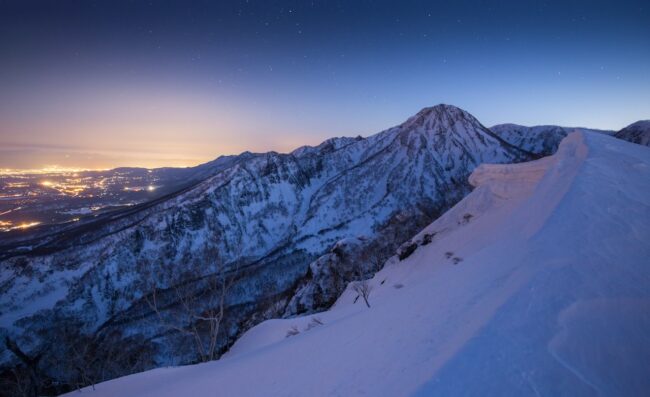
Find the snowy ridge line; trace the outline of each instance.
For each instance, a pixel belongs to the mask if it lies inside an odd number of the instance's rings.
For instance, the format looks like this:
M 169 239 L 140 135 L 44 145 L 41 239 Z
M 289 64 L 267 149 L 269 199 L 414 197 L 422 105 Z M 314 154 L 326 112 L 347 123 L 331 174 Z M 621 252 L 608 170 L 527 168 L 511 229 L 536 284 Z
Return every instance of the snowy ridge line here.
M 564 139 L 560 145 L 556 154 L 529 162 L 516 164 L 482 164 L 473 171 L 469 178 L 469 183 L 475 188 L 473 192 L 402 246 L 404 247 L 414 244 L 420 245 L 432 235 L 457 229 L 456 223 L 463 224 L 466 214 L 471 214 L 473 218 L 480 216 L 482 212 L 487 211 L 493 206 L 505 205 L 505 201 L 513 206 L 536 194 L 542 195 L 547 198 L 547 216 L 540 219 L 537 225 L 549 216 L 554 206 L 562 199 L 589 153 L 589 150 L 584 140 L 584 132 L 573 132 Z M 555 184 L 560 184 L 565 187 L 560 191 L 549 188 Z M 553 194 L 546 193 L 550 190 Z
M 649 149 L 599 134 L 576 132 L 565 138 L 555 156 L 517 165 L 482 165 L 471 176 L 475 190 L 408 242 L 416 245 L 406 256 L 394 255 L 368 283 L 371 288 L 368 309 L 350 284 L 330 310 L 297 318 L 267 320 L 247 331 L 221 360 L 202 365 L 154 370 L 98 384 L 90 396 L 130 395 L 141 396 L 210 395 L 215 390 L 237 396 L 372 395 L 409 396 L 492 395 L 520 395 L 589 396 L 594 394 L 630 396 L 641 395 L 650 385 L 645 368 L 650 347 L 645 336 L 650 332 L 650 298 L 647 235 L 650 231 L 650 154 Z

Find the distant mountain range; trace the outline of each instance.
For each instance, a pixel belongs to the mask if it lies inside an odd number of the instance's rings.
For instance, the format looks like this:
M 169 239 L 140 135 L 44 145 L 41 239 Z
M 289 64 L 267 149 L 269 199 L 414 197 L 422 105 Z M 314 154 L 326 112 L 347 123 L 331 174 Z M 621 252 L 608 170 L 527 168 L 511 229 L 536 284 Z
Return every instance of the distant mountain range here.
M 426 108 L 399 125 L 367 138 L 332 138 L 315 147 L 305 146 L 287 154 L 270 153 L 228 156 L 186 171 L 188 179 L 200 181 L 153 201 L 105 215 L 93 221 L 55 233 L 4 245 L 0 254 L 0 332 L 20 347 L 28 357 L 40 357 L 34 368 L 51 393 L 64 391 L 74 384 L 100 381 L 153 367 L 195 362 L 198 354 L 191 338 L 160 320 L 185 303 L 178 295 L 178 287 L 191 291 L 194 306 L 202 313 L 214 309 L 207 285 L 213 275 L 233 274 L 233 284 L 225 297 L 225 315 L 216 348 L 223 352 L 241 333 L 265 319 L 315 312 L 330 307 L 350 281 L 371 277 L 396 250 L 406 257 L 410 252 L 402 244 L 472 191 L 467 178 L 482 163 L 514 163 L 535 159 L 554 152 L 562 138 L 575 129 L 551 126 L 523 127 L 509 124 L 486 128 L 470 114 L 449 104 Z M 86 369 L 82 375 L 74 364 L 54 366 L 42 364 L 70 360 L 78 340 L 86 340 L 86 347 L 102 358 L 117 348 L 130 354 L 116 355 L 111 364 L 81 361 Z M 0 361 L 7 370 L 20 364 L 16 355 L 5 350 L 0 353 Z M 185 326 L 198 326 L 199 320 L 190 316 L 176 319 Z M 154 308 L 151 303 L 154 290 L 159 292 L 162 305 Z M 647 137 L 648 129 L 631 135 Z

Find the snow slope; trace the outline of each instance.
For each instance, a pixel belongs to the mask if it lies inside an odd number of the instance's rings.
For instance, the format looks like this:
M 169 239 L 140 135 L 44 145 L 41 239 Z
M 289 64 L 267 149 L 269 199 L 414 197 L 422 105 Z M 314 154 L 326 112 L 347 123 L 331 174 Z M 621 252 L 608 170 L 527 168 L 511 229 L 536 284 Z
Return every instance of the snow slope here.
M 575 131 L 584 132 L 594 132 L 612 135 L 614 131 L 592 129 L 580 127 L 564 127 L 552 125 L 542 125 L 529 127 L 515 124 L 501 124 L 490 127 L 490 130 L 507 142 L 522 149 L 538 155 L 547 156 L 553 154 L 557 149 L 561 141 L 570 133 Z
M 482 165 L 474 171 L 469 181 L 476 187 L 473 192 L 407 243 L 418 247 L 402 261 L 393 256 L 371 281 L 370 309 L 348 288 L 330 311 L 306 317 L 267 321 L 249 330 L 222 360 L 201 365 L 158 369 L 105 382 L 83 392 L 88 396 L 191 396 L 226 395 L 249 396 L 363 395 L 376 396 L 420 395 L 425 396 L 530 396 L 644 395 L 650 388 L 650 266 L 650 149 L 600 134 L 576 132 L 564 139 L 556 155 L 520 165 Z M 286 338 L 287 331 L 294 325 L 301 333 Z M 323 325 L 311 322 L 316 316 Z

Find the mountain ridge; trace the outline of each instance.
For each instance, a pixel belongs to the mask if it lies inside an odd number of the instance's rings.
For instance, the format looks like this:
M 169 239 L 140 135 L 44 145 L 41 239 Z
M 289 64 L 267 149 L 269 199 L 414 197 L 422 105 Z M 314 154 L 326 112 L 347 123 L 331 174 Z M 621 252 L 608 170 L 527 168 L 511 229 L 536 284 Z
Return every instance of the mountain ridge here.
M 649 387 L 644 365 L 649 347 L 644 338 L 650 328 L 647 312 L 650 296 L 646 287 L 648 246 L 644 238 L 649 230 L 648 205 L 650 150 L 601 134 L 574 132 L 564 139 L 556 155 L 521 164 L 483 164 L 470 175 L 475 190 L 404 244 L 416 246 L 408 256 L 392 255 L 370 281 L 369 306 L 364 304 L 354 283 L 349 284 L 328 312 L 266 321 L 248 330 L 221 360 L 202 365 L 159 369 L 106 382 L 83 390 L 97 397 L 122 394 L 169 396 L 182 394 L 207 395 L 217 390 L 225 394 L 258 395 L 260 390 L 272 395 L 342 394 L 438 396 L 461 395 L 555 395 L 559 396 L 640 395 Z
M 228 163 L 223 169 L 186 190 L 115 216 L 95 226 L 83 228 L 69 240 L 57 240 L 57 234 L 31 252 L 13 251 L 1 259 L 3 299 L 0 303 L 2 333 L 25 345 L 25 334 L 40 335 L 30 346 L 29 354 L 44 348 L 38 341 L 65 340 L 65 323 L 80 322 L 79 333 L 91 335 L 117 331 L 133 336 L 118 342 L 131 344 L 132 351 L 159 350 L 154 356 L 157 365 L 191 363 L 194 354 L 183 338 L 145 320 L 150 312 L 145 301 L 150 288 L 149 272 L 154 272 L 156 286 L 164 291 L 183 281 L 202 289 L 202 278 L 210 273 L 208 264 L 217 260 L 223 268 L 240 268 L 245 274 L 233 289 L 228 304 L 239 311 L 228 318 L 220 349 L 226 347 L 239 332 L 270 316 L 293 315 L 326 307 L 336 298 L 345 280 L 362 277 L 379 269 L 367 263 L 353 272 L 341 265 L 342 278 L 333 283 L 310 274 L 309 264 L 323 255 L 341 239 L 366 235 L 364 250 L 381 243 L 383 253 L 395 247 L 471 190 L 465 177 L 482 162 L 510 162 L 528 159 L 528 155 L 494 137 L 474 118 L 458 117 L 461 111 L 448 107 L 435 107 L 453 135 L 440 134 L 436 126 L 422 128 L 403 123 L 366 138 L 334 138 L 314 147 L 301 147 L 288 154 L 268 153 L 216 160 Z M 331 286 L 327 300 L 309 301 L 311 286 Z M 177 346 L 181 353 L 172 357 L 160 350 L 165 346 Z M 203 268 L 186 281 L 184 273 L 203 263 Z M 301 294 L 289 308 L 289 301 L 299 290 Z M 11 359 L 4 351 L 2 363 Z M 63 352 L 51 351 L 52 359 Z M 144 362 L 144 369 L 155 364 Z
M 16 339 L 31 355 L 47 349 L 46 340 L 59 340 L 61 345 L 46 354 L 50 360 L 64 360 L 71 342 L 90 335 L 100 342 L 105 335 L 117 335 L 111 344 L 133 352 L 128 367 L 142 370 L 158 366 L 183 364 L 196 361 L 196 353 L 184 337 L 151 320 L 154 315 L 147 303 L 153 285 L 173 301 L 174 286 L 188 285 L 201 295 L 207 276 L 238 268 L 242 273 L 227 296 L 228 313 L 218 348 L 223 352 L 243 331 L 268 318 L 311 313 L 331 307 L 350 281 L 371 277 L 398 247 L 472 191 L 466 178 L 482 163 L 513 163 L 539 157 L 506 141 L 466 112 L 450 105 L 439 105 L 422 110 L 404 122 L 366 138 L 332 138 L 316 146 L 304 146 L 286 154 L 272 152 L 228 158 L 230 165 L 178 194 L 101 224 L 97 230 L 80 233 L 88 242 L 42 253 L 17 252 L 0 260 L 2 270 L 0 312 L 0 334 Z M 50 372 L 45 374 L 64 383 L 75 371 Z M 6 350 L 0 353 L 0 363 L 12 362 Z M 79 324 L 72 335 L 66 327 L 69 323 Z M 119 371 L 104 376 L 113 377 L 126 374 Z M 207 302 L 197 302 L 198 307 L 207 309 Z

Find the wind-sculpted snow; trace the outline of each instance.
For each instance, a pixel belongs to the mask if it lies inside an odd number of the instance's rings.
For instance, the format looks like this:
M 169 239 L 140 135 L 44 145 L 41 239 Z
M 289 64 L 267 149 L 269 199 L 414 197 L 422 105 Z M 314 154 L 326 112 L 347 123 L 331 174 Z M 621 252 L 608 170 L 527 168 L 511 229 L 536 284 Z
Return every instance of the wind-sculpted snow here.
M 650 246 L 647 240 L 650 229 L 650 149 L 600 134 L 576 132 L 565 138 L 554 156 L 518 165 L 482 165 L 471 176 L 474 191 L 405 244 L 409 254 L 392 256 L 368 283 L 371 289 L 368 308 L 351 284 L 329 311 L 307 316 L 262 322 L 245 333 L 221 360 L 197 366 L 159 369 L 106 382 L 82 391 L 91 396 L 203 396 L 219 394 L 243 396 L 272 395 L 292 396 L 321 395 L 453 396 L 461 395 L 528 396 L 641 396 L 650 390 L 648 370 L 650 319 Z
M 157 324 L 144 299 L 154 288 L 171 291 L 176 284 L 194 283 L 200 289 L 203 276 L 235 267 L 243 275 L 226 299 L 230 309 L 220 346 L 226 346 L 243 330 L 268 317 L 314 311 L 330 305 L 345 283 L 315 279 L 308 264 L 327 253 L 340 239 L 363 237 L 369 244 L 381 237 L 381 248 L 399 244 L 471 191 L 466 179 L 473 169 L 483 162 L 509 163 L 529 159 L 529 154 L 506 143 L 461 109 L 444 104 L 423 110 L 400 125 L 367 138 L 333 138 L 316 147 L 302 147 L 291 153 L 244 154 L 227 160 L 229 166 L 190 189 L 102 221 L 43 240 L 33 246 L 6 252 L 1 264 L 0 327 L 30 354 L 44 351 L 53 359 L 64 360 L 64 349 L 50 349 L 52 341 L 70 339 L 69 324 L 75 324 L 74 331 L 97 338 L 118 330 L 129 349 L 151 358 L 133 371 L 156 365 L 179 364 L 196 359 L 183 336 Z M 328 300 L 313 300 L 304 295 L 285 313 L 296 287 L 304 294 L 314 290 L 309 282 L 334 288 Z M 346 277 L 358 277 L 377 267 L 364 266 L 362 272 L 345 271 Z M 63 368 L 57 374 L 45 367 L 46 376 L 65 377 Z M 14 359 L 6 350 L 0 359 L 8 364 Z

